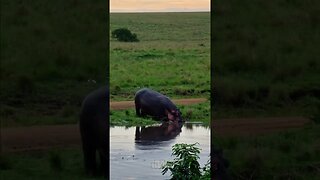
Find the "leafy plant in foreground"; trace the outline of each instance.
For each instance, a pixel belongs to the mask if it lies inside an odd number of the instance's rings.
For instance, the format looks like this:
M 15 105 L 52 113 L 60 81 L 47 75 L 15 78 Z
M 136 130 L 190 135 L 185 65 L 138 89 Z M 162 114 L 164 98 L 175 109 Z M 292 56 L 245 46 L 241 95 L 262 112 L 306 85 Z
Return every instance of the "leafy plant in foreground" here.
M 175 144 L 172 148 L 173 153 L 171 154 L 177 157 L 172 161 L 167 161 L 165 165 L 162 168 L 162 175 L 166 174 L 170 169 L 172 178 L 172 180 L 177 180 L 175 179 L 183 180 L 187 180 L 200 179 L 202 175 L 201 176 L 200 165 L 198 161 L 197 161 L 199 158 L 198 154 L 200 153 L 200 148 L 196 147 L 196 145 L 200 143 L 191 144 L 187 144 L 181 143 L 183 144 Z
M 206 165 L 202 168 L 203 170 L 203 174 L 200 179 L 203 180 L 207 179 L 211 179 L 211 160 L 210 157 L 207 163 L 208 164 L 204 164 Z

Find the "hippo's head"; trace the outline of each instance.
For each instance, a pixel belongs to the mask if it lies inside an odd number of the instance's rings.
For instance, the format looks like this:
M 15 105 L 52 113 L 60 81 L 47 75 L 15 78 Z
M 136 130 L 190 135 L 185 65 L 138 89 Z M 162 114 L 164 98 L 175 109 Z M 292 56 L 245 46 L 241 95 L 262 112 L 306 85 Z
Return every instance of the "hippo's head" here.
M 173 121 L 183 122 L 182 121 L 181 113 L 179 109 L 175 109 L 173 110 L 168 110 L 166 111 L 168 120 Z

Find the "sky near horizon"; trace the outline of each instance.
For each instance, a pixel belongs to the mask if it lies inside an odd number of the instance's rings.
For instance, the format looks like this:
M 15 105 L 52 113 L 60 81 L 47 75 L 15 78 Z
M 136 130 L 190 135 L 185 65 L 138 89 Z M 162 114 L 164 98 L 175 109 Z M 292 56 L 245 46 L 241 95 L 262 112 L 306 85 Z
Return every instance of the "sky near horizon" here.
M 110 0 L 110 12 L 188 12 L 201 11 L 205 11 L 209 12 L 210 10 L 210 0 Z

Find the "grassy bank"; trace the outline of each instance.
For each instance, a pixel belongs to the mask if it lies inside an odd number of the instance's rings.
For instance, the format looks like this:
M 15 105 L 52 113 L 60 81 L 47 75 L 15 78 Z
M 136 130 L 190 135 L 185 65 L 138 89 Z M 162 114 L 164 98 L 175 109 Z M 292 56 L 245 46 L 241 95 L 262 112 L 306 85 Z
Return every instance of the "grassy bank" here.
M 131 110 L 111 111 L 110 114 L 110 125 L 113 126 L 121 126 L 119 125 L 126 126 L 134 126 L 151 125 L 160 122 L 150 119 L 152 118 L 141 118 L 136 116 L 136 113 L 134 109 L 129 109 Z M 178 107 L 182 113 L 183 120 L 184 119 L 185 119 L 190 122 L 203 122 L 204 125 L 209 126 L 210 120 L 210 104 L 208 100 L 207 102 L 193 105 L 185 106 L 178 106 Z
M 318 12 L 319 1 L 288 1 L 284 0 L 270 1 L 256 1 L 254 2 L 247 0 L 239 2 L 234 0 L 229 1 L 216 1 L 212 11 L 214 20 L 212 22 L 213 28 L 212 39 L 213 87 L 214 91 L 213 97 L 215 116 L 222 116 L 221 113 L 228 109 L 224 116 L 247 116 L 245 115 L 254 116 L 258 115 L 262 112 L 268 116 L 281 115 L 302 115 L 309 116 L 317 111 L 320 101 L 320 77 L 318 72 L 320 71 L 320 64 L 317 58 L 320 39 L 320 20 Z

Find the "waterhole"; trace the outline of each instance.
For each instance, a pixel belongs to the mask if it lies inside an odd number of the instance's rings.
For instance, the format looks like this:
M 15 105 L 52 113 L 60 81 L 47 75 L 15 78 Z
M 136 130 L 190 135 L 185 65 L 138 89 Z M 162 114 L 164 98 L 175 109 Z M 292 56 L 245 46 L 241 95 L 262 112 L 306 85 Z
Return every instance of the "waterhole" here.
M 166 124 L 142 127 L 131 127 L 127 128 L 122 126 L 110 127 L 110 177 L 112 180 L 135 179 L 170 179 L 170 172 L 164 175 L 160 172 L 162 171 L 161 167 L 166 161 L 175 159 L 171 156 L 172 150 L 172 146 L 177 143 L 183 143 L 192 144 L 198 142 L 198 146 L 201 150 L 199 162 L 202 168 L 206 164 L 210 157 L 210 128 L 197 123 L 198 124 L 191 124 L 190 123 L 177 126 L 170 124 Z

